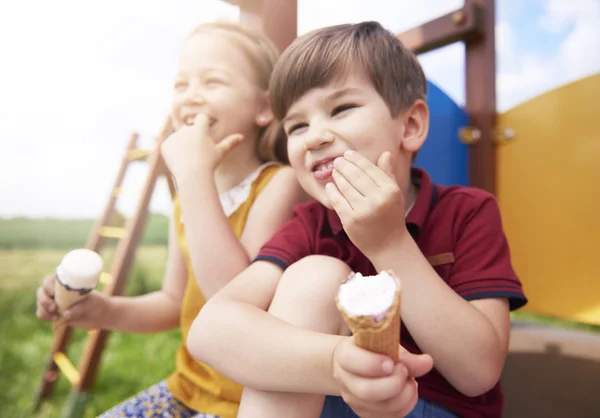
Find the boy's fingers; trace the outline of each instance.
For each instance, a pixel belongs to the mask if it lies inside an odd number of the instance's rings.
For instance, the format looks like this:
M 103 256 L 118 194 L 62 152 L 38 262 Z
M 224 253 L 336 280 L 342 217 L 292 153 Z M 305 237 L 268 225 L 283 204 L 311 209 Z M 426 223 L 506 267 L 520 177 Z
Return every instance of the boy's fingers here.
M 351 206 L 345 198 L 340 192 L 335 184 L 330 182 L 326 186 L 326 193 L 333 208 L 340 217 L 342 219 L 348 216 L 352 210 Z
M 386 151 L 386 152 L 382 153 L 377 162 L 377 166 L 388 175 L 391 179 L 395 179 L 395 176 L 390 152 Z
M 352 162 L 342 157 L 339 157 L 334 160 L 333 167 L 339 173 L 359 192 L 364 196 L 366 196 L 372 192 L 376 185 L 372 179 L 363 169 Z
M 400 393 L 381 401 L 376 402 L 355 397 L 351 392 L 343 392 L 343 398 L 352 408 L 356 412 L 362 417 L 375 417 L 379 418 L 384 417 L 402 417 L 408 415 L 414 408 L 418 400 L 418 396 L 417 383 L 412 379 L 408 379 Z
M 417 403 L 419 398 L 418 393 L 418 384 L 414 379 L 410 378 L 406 380 L 401 392 L 398 396 L 392 397 L 378 404 L 376 407 L 380 411 L 380 415 L 398 417 L 403 417 L 409 414 L 413 410 Z
M 407 369 L 410 377 L 419 377 L 429 372 L 433 367 L 433 360 L 431 356 L 426 354 L 414 354 L 409 352 L 402 347 L 400 347 L 399 360 Z
M 389 357 L 368 351 L 357 346 L 349 339 L 350 343 L 341 343 L 336 352 L 337 361 L 340 367 L 347 372 L 359 376 L 372 378 L 386 376 L 393 372 L 394 366 L 393 362 Z
M 388 174 L 384 173 L 381 168 L 374 164 L 361 154 L 353 150 L 349 150 L 344 153 L 344 158 L 356 166 L 361 170 L 377 185 L 381 185 L 383 181 L 388 180 Z
M 358 204 L 364 197 L 353 185 L 348 182 L 344 176 L 334 169 L 332 175 L 334 181 L 337 188 L 344 197 L 349 203 L 352 208 L 356 209 Z
M 398 364 L 391 375 L 386 376 L 379 378 L 365 378 L 348 373 L 342 370 L 339 374 L 339 378 L 343 383 L 344 388 L 356 399 L 366 403 L 378 403 L 397 398 L 402 394 L 405 389 L 407 378 L 406 369 L 400 364 Z

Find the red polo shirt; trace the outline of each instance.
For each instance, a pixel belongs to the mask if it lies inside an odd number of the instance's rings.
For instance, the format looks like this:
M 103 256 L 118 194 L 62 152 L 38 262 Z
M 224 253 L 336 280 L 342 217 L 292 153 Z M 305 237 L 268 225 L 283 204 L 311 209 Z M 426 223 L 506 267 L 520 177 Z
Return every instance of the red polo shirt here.
M 457 293 L 467 300 L 487 298 L 508 298 L 511 310 L 516 309 L 527 303 L 520 282 L 512 268 L 507 240 L 503 231 L 499 209 L 494 196 L 482 190 L 458 186 L 447 187 L 433 185 L 427 173 L 419 169 L 412 169 L 413 182 L 419 189 L 415 203 L 407 218 L 407 228 L 440 277 Z M 295 207 L 295 215 L 260 251 L 257 260 L 270 261 L 285 269 L 296 261 L 308 255 L 325 255 L 335 257 L 345 262 L 353 271 L 372 276 L 377 273 L 371 263 L 348 238 L 335 211 L 329 210 L 318 202 L 313 201 Z M 464 417 L 501 417 L 503 398 L 499 383 L 484 395 L 469 398 L 456 390 L 435 368 L 430 373 L 418 379 L 420 397 L 435 401 Z M 402 346 L 414 353 L 422 353 L 404 325 L 401 331 Z

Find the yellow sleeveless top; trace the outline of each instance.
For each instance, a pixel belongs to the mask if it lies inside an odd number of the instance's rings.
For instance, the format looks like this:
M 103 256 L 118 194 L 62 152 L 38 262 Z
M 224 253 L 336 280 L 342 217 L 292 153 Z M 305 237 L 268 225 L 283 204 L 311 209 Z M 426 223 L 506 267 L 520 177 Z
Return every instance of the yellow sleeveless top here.
M 176 361 L 176 370 L 167 380 L 168 388 L 173 395 L 187 406 L 201 413 L 215 415 L 225 418 L 236 418 L 242 391 L 242 386 L 228 379 L 210 367 L 194 359 L 188 351 L 184 343 L 177 352 Z M 229 223 L 238 239 L 242 235 L 249 212 L 254 202 L 263 189 L 282 166 L 276 165 L 267 165 L 258 170 L 250 177 L 244 181 L 252 183 L 244 189 L 234 188 L 234 192 L 239 192 L 243 196 L 221 196 L 221 201 L 228 216 Z M 174 201 L 174 218 L 176 223 L 177 239 L 185 259 L 188 273 L 187 286 L 184 294 L 180 320 L 180 325 L 183 339 L 185 343 L 191 324 L 206 302 L 194 276 L 184 232 L 184 224 L 181 219 L 180 204 L 177 196 Z M 247 192 L 247 198 L 239 205 L 240 201 Z M 229 210 L 225 206 L 229 204 Z

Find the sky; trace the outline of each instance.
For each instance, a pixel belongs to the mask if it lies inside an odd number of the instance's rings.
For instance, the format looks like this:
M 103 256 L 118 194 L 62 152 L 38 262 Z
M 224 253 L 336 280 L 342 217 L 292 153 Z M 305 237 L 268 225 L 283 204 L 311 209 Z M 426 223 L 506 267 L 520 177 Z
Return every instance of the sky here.
M 16 217 L 97 218 L 104 208 L 131 132 L 140 132 L 142 147 L 151 146 L 168 113 L 177 54 L 184 39 L 197 23 L 218 19 L 238 20 L 238 8 L 219 0 L 106 0 L 99 2 L 72 0 L 0 0 L 0 200 L 0 218 Z M 502 112 L 550 90 L 600 71 L 600 0 L 496 0 L 497 84 L 498 111 Z M 463 0 L 429 0 L 425 1 L 391 0 L 298 0 L 298 33 L 333 24 L 377 20 L 393 32 L 401 32 L 461 7 Z M 464 46 L 459 43 L 419 56 L 427 77 L 445 91 L 460 105 L 464 104 Z M 128 173 L 124 188 L 126 192 L 117 207 L 128 216 L 134 210 L 145 175 L 145 164 L 135 164 Z M 168 214 L 172 206 L 165 185 L 160 183 L 151 202 L 151 211 Z

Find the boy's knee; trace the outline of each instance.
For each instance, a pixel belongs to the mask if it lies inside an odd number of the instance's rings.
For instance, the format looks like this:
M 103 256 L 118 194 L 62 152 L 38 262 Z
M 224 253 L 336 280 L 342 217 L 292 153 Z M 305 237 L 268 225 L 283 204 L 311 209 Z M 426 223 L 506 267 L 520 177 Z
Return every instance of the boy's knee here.
M 301 293 L 304 289 L 308 296 L 331 295 L 335 296 L 340 285 L 347 276 L 351 273 L 351 269 L 342 261 L 333 257 L 317 255 L 313 255 L 304 258 L 291 265 L 283 274 L 280 280 L 280 286 L 291 286 Z
M 280 280 L 269 312 L 277 316 L 301 326 L 312 328 L 318 324 L 319 331 L 335 333 L 341 332 L 346 333 L 341 317 L 338 313 L 335 304 L 335 299 L 340 285 L 351 272 L 350 268 L 341 260 L 331 257 L 314 255 L 303 258 L 286 269 Z

